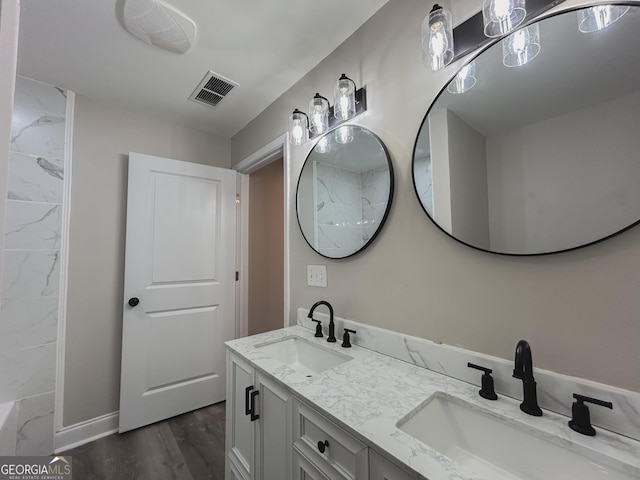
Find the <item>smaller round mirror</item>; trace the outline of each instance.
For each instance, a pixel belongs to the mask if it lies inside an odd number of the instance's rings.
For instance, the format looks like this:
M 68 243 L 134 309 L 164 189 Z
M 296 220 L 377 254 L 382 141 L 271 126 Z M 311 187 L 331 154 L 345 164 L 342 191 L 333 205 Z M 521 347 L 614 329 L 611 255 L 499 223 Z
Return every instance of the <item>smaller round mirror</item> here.
M 297 216 L 301 231 L 306 241 L 316 252 L 325 257 L 336 259 L 349 257 L 361 251 L 371 243 L 382 227 L 390 209 L 393 193 L 393 169 L 388 152 L 383 142 L 367 128 L 351 125 L 343 125 L 319 138 L 306 159 L 299 178 L 296 197 Z

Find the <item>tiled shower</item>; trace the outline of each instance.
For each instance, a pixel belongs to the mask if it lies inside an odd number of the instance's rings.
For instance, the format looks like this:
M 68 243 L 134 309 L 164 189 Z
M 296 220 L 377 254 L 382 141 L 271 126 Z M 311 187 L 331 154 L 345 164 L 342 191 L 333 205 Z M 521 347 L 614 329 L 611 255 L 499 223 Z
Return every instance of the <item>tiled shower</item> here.
M 388 166 L 361 172 L 357 172 L 321 162 L 314 162 L 315 207 L 317 232 L 314 236 L 318 245 L 314 246 L 328 256 L 339 257 L 351 255 L 360 249 L 372 236 L 385 214 L 389 192 L 389 183 Z
M 62 224 L 67 93 L 61 89 L 25 78 L 17 77 L 12 124 L 4 246 L 3 290 L 1 294 L 0 325 L 0 402 L 15 401 L 19 407 L 16 455 L 47 455 L 53 452 L 53 426 L 55 394 L 58 318 L 60 283 L 61 228 Z

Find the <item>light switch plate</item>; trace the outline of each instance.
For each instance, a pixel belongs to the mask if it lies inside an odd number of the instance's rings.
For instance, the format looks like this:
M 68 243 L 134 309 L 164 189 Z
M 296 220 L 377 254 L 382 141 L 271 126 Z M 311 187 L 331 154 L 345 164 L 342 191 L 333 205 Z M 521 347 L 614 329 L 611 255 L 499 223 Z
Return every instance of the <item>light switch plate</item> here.
M 326 265 L 307 265 L 307 285 L 310 286 L 323 287 L 327 287 L 327 276 Z

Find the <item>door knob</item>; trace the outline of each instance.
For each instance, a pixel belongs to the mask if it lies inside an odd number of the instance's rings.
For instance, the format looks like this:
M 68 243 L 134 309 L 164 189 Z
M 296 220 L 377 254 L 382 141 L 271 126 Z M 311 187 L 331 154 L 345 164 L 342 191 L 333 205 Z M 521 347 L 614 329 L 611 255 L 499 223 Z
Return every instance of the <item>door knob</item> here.
M 137 297 L 133 297 L 128 300 L 128 304 L 132 307 L 134 307 L 138 305 L 140 301 L 139 300 Z

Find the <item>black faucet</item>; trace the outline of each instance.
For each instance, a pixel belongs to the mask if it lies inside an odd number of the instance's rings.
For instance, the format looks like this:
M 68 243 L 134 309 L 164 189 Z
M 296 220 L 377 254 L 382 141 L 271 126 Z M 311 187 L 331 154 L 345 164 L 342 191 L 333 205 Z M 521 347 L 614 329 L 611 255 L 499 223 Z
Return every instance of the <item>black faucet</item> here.
M 542 411 L 537 403 L 536 383 L 534 379 L 533 372 L 531 348 L 528 342 L 524 340 L 520 340 L 517 345 L 515 353 L 515 363 L 513 373 L 513 377 L 523 380 L 523 401 L 520 406 L 520 409 L 527 414 L 535 416 L 542 416 Z
M 330 317 L 328 339 L 327 337 L 327 342 L 336 342 L 335 331 L 333 308 L 327 301 L 322 300 L 315 303 L 311 308 L 308 314 L 308 318 L 313 318 L 313 313 L 316 308 L 320 305 L 326 305 L 328 308 Z

